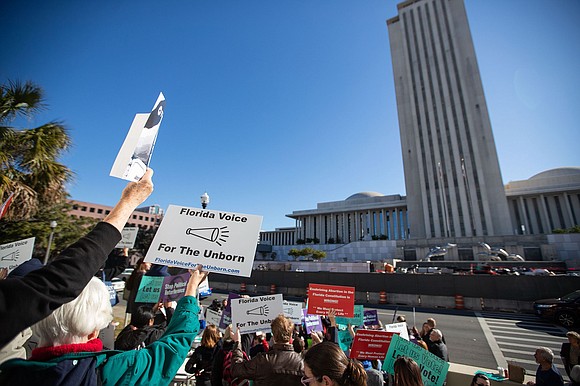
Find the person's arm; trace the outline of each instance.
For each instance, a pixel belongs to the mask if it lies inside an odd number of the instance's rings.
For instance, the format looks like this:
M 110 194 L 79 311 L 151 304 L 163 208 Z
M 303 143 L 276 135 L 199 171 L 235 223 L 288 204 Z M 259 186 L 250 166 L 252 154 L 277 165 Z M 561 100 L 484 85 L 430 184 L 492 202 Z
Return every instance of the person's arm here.
M 240 328 L 236 328 L 236 332 L 233 336 L 234 343 L 234 347 L 232 351 L 232 356 L 231 371 L 232 377 L 237 378 L 253 380 L 258 371 L 258 359 L 244 360 L 241 344 L 241 335 L 239 329 Z
M 196 269 L 189 271 L 191 275 L 187 285 L 184 297 L 178 301 L 174 314 L 163 336 L 155 342 L 140 350 L 129 351 L 110 357 L 103 367 L 103 377 L 109 384 L 169 384 L 185 360 L 194 338 L 199 330 L 199 322 L 198 318 L 199 306 L 196 296 L 198 286 L 207 276 L 207 272 L 202 271 L 200 264 Z
M 130 182 L 123 191 L 121 199 L 106 218 L 96 225 L 94 229 L 78 241 L 67 248 L 50 264 L 19 279 L 8 279 L 0 281 L 0 347 L 6 344 L 19 332 L 41 320 L 63 304 L 71 301 L 77 297 L 92 277 L 102 266 L 110 252 L 121 239 L 121 231 L 132 212 L 139 205 L 149 196 L 153 189 L 153 185 L 151 181 L 152 172 L 150 168 L 139 182 Z

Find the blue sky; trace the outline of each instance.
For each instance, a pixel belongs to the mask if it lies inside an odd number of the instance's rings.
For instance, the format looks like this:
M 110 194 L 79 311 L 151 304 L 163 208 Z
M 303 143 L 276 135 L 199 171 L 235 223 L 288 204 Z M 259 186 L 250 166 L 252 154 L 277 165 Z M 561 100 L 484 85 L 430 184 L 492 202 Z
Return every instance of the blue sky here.
M 342 200 L 359 191 L 376 191 L 386 194 L 405 194 L 401 151 L 386 20 L 396 15 L 396 0 L 305 0 L 287 1 L 259 0 L 153 2 L 149 1 L 35 1 L 3 1 L 0 6 L 0 80 L 31 80 L 44 88 L 49 108 L 27 124 L 34 126 L 53 119 L 65 121 L 75 146 L 61 160 L 77 174 L 69 190 L 74 199 L 113 206 L 126 182 L 107 175 L 136 113 L 149 111 L 161 90 L 167 98 L 167 108 L 151 163 L 154 172 L 155 191 L 145 204 L 199 206 L 199 196 L 206 190 L 211 197 L 210 209 L 263 215 L 263 230 L 295 224 L 285 216 L 294 210 L 313 209 L 318 202 Z M 580 166 L 578 110 L 580 106 L 580 2 L 576 0 L 465 0 L 477 54 L 504 182 L 526 179 L 542 171 L 563 166 Z

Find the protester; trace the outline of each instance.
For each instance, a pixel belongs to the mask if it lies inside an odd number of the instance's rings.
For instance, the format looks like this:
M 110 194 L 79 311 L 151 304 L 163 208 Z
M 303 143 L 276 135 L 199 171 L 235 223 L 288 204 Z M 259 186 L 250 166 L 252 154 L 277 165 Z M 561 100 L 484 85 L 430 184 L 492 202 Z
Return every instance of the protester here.
M 120 200 L 105 219 L 84 237 L 66 249 L 49 265 L 28 275 L 21 279 L 6 279 L 0 281 L 0 348 L 12 339 L 21 331 L 46 317 L 53 311 L 63 304 L 74 300 L 81 292 L 94 275 L 104 263 L 109 253 L 121 239 L 121 231 L 132 213 L 151 193 L 153 189 L 152 177 L 153 171 L 149 168 L 139 182 L 130 182 L 124 189 Z M 26 312 L 23 312 L 22 304 L 26 304 Z
M 173 314 L 174 310 L 171 306 L 171 302 L 167 302 L 164 309 L 168 318 L 159 324 L 155 324 L 155 318 L 158 305 L 153 308 L 147 305 L 138 307 L 136 312 L 131 315 L 131 323 L 122 330 L 117 337 L 114 344 L 114 349 L 123 351 L 141 349 L 159 339 L 164 334 Z
M 185 368 L 186 372 L 195 375 L 196 382 L 196 386 L 211 386 L 213 360 L 217 345 L 221 338 L 219 330 L 215 325 L 211 324 L 204 329 L 200 345 L 196 348 L 186 364 Z
M 367 360 L 362 360 L 361 363 L 367 375 L 367 386 L 383 386 L 384 380 L 382 372 L 377 369 L 373 366 L 373 361 Z M 374 360 L 375 364 L 378 360 Z
M 212 386 L 224 386 L 227 382 L 224 381 L 224 360 L 228 354 L 232 351 L 235 343 L 233 339 L 233 335 L 230 324 L 225 330 L 222 338 L 218 344 L 215 350 L 212 366 L 211 383 Z M 249 357 L 243 353 L 245 359 L 249 359 Z M 230 370 L 227 370 L 231 372 L 231 364 L 230 366 Z
M 112 319 L 112 311 L 106 286 L 98 278 L 93 278 L 77 298 L 63 305 L 33 327 L 40 339 L 39 347 L 34 350 L 30 360 L 13 359 L 0 366 L 0 384 L 26 386 L 31 385 L 96 385 L 100 383 L 107 385 L 127 384 L 134 385 L 167 385 L 171 382 L 184 360 L 199 328 L 198 314 L 199 308 L 196 297 L 198 285 L 208 276 L 199 266 L 190 271 L 190 275 L 183 298 L 179 300 L 173 317 L 165 333 L 160 339 L 143 349 L 123 352 L 101 352 L 102 344 L 96 337 L 99 330 L 107 325 Z
M 396 359 L 393 366 L 394 374 L 395 386 L 424 386 L 421 375 L 421 371 L 417 363 L 412 359 L 408 357 L 403 356 Z
M 536 382 L 530 381 L 526 384 L 529 386 L 564 386 L 563 379 L 558 369 L 553 364 L 554 355 L 551 349 L 544 347 L 538 347 L 534 354 L 534 358 L 539 365 L 536 374 Z
M 442 334 L 440 330 L 436 329 L 432 329 L 430 335 L 429 335 L 431 343 L 428 348 L 431 353 L 448 362 L 449 360 L 448 350 L 446 344 L 442 340 Z
M 267 350 L 264 344 L 264 342 L 267 346 L 267 341 L 265 341 L 265 335 L 261 332 L 256 332 L 255 337 L 254 335 L 252 346 L 250 349 L 250 358 L 252 358 L 256 357 L 259 353 L 263 352 L 267 352 Z
M 567 375 L 570 377 L 572 367 L 576 365 L 580 364 L 580 334 L 574 331 L 569 331 L 566 335 L 568 339 L 568 342 L 563 343 L 561 348 L 560 355 L 566 371 Z
M 299 354 L 303 352 L 305 348 L 305 343 L 303 338 L 299 336 L 297 336 L 293 339 L 292 344 L 293 348 L 295 352 L 299 353 Z
M 271 328 L 275 345 L 267 352 L 262 353 L 248 361 L 244 361 L 240 344 L 241 336 L 238 328 L 234 336 L 234 345 L 232 361 L 232 373 L 233 377 L 243 378 L 255 381 L 253 386 L 272 385 L 282 386 L 291 385 L 301 385 L 300 381 L 303 374 L 303 365 L 301 355 L 295 352 L 290 342 L 294 328 L 293 323 L 283 315 L 280 315 L 271 322 Z
M 125 286 L 125 291 L 129 291 L 129 297 L 127 300 L 126 313 L 131 314 L 136 311 L 137 307 L 135 305 L 135 299 L 137 295 L 139 286 L 142 278 L 145 274 L 151 267 L 151 262 L 144 262 L 144 258 L 142 256 L 137 262 L 133 271 L 127 280 Z
M 304 376 L 302 379 L 302 384 L 312 386 L 322 385 L 335 386 L 366 386 L 367 382 L 367 375 L 364 368 L 358 361 L 347 358 L 345 354 L 337 344 L 330 342 L 321 342 L 308 349 L 304 357 Z
M 470 386 L 490 386 L 490 381 L 488 377 L 483 374 L 475 374 L 473 378 L 472 379 Z

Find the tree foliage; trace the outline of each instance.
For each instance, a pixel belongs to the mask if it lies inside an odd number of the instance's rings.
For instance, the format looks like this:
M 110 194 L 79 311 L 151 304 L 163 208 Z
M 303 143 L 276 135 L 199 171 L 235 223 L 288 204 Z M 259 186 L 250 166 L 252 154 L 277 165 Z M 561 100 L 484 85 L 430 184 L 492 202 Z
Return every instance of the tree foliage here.
M 72 207 L 71 203 L 63 202 L 48 207 L 44 207 L 37 211 L 34 219 L 27 221 L 0 221 L 0 244 L 4 244 L 15 241 L 32 237 L 35 237 L 33 257 L 37 257 L 43 260 L 45 255 L 50 233 L 51 233 L 50 222 L 57 221 L 57 226 L 54 230 L 53 241 L 51 247 L 51 256 L 55 256 L 68 246 L 75 242 L 84 235 L 95 225 L 98 220 L 87 218 L 79 218 L 68 214 Z
M 300 257 L 310 257 L 315 260 L 319 260 L 326 257 L 326 252 L 307 247 L 308 248 L 299 249 L 293 248 L 287 253 L 292 257 L 293 257 L 295 261 Z
M 0 86 L 0 199 L 3 203 L 10 194 L 14 192 L 14 197 L 6 218 L 12 221 L 32 219 L 36 215 L 40 208 L 64 202 L 68 196 L 64 185 L 73 177 L 72 171 L 64 165 L 58 162 L 58 158 L 71 146 L 71 140 L 66 129 L 61 122 L 53 121 L 34 128 L 17 128 L 12 125 L 18 117 L 27 122 L 39 111 L 46 107 L 42 89 L 31 82 L 9 82 Z

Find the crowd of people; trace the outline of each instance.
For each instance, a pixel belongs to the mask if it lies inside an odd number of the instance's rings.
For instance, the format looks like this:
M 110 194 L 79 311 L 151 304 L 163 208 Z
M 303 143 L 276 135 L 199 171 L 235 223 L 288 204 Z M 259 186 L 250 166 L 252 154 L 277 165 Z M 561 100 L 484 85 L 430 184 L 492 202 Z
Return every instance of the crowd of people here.
M 423 386 L 420 366 L 411 357 L 401 356 L 394 361 L 392 376 L 381 369 L 381 361 L 349 358 L 350 352 L 339 345 L 336 317 L 332 309 L 322 320 L 324 330 L 307 334 L 305 325 L 295 325 L 282 314 L 274 318 L 269 333 L 241 334 L 239 329 L 228 326 L 222 335 L 219 328 L 200 319 L 201 308 L 196 296 L 198 287 L 208 275 L 200 266 L 190 270 L 184 296 L 176 302 L 166 301 L 154 304 L 135 302 L 140 282 L 145 275 L 162 276 L 169 275 L 165 266 L 156 266 L 139 259 L 126 284 L 127 312 L 132 318 L 113 341 L 108 342 L 103 332 L 111 331 L 112 311 L 111 296 L 105 282 L 123 271 L 128 262 L 126 250 L 118 253 L 113 250 L 130 215 L 153 191 L 152 170 L 148 169 L 140 181 L 129 183 L 122 192 L 120 200 L 106 218 L 87 234 L 46 265 L 36 259 L 31 259 L 8 274 L 5 269 L 0 274 L 0 384 L 27 385 L 169 385 L 184 362 L 186 371 L 194 376 L 197 386 L 277 385 L 376 386 Z M 421 329 L 407 328 L 411 341 L 445 361 L 450 361 L 444 336 L 433 318 L 428 318 Z M 553 363 L 554 355 L 550 349 L 540 346 L 534 354 L 538 367 L 535 382 L 529 382 L 528 386 L 563 385 L 562 377 Z M 580 334 L 570 331 L 560 353 L 572 385 L 580 385 Z M 491 381 L 485 374 L 476 374 L 470 385 L 489 386 Z M 380 324 L 376 326 L 347 326 L 351 336 L 356 334 L 355 328 L 382 329 Z M 208 308 L 221 312 L 227 304 L 216 300 Z M 192 350 L 194 339 L 202 331 L 200 346 Z M 407 322 L 400 314 L 396 321 Z

